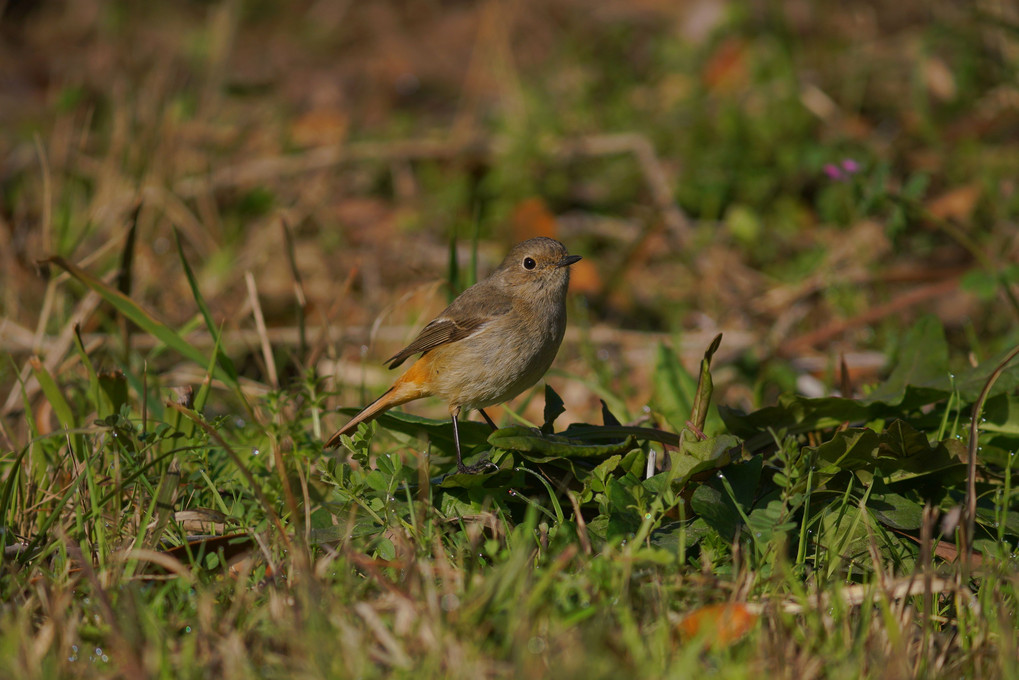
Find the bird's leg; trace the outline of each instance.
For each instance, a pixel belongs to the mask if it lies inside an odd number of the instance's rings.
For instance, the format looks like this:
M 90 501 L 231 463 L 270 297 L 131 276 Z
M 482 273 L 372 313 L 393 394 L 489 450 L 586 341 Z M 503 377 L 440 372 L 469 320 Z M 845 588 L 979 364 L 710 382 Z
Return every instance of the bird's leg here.
M 487 414 L 484 410 L 479 408 L 478 411 L 483 418 L 491 428 L 494 431 L 498 429 L 498 426 L 494 422 Z
M 457 471 L 462 474 L 465 474 L 469 472 L 462 460 L 461 448 L 458 429 L 458 416 L 460 412 L 460 407 L 450 408 L 454 437 L 454 441 L 457 460 Z
M 459 436 L 458 417 L 461 411 L 460 407 L 454 407 L 450 406 L 450 412 L 453 428 L 455 448 L 457 457 L 457 472 L 460 474 L 473 474 L 485 471 L 499 469 L 496 465 L 490 461 L 486 461 L 472 466 L 467 466 L 463 463 Z M 487 416 L 484 417 L 488 420 Z

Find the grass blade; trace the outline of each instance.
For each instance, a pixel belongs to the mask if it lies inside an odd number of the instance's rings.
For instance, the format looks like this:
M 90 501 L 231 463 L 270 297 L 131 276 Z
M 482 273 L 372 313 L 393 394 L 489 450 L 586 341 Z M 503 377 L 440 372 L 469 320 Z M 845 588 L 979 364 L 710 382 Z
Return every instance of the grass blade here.
M 131 321 L 165 345 L 182 356 L 202 366 L 208 365 L 208 358 L 201 352 L 181 337 L 178 333 L 123 294 L 83 269 L 59 256 L 54 256 L 46 261 L 60 267 L 82 283 L 93 290 Z M 215 377 L 230 385 L 238 394 L 240 391 L 235 372 L 227 369 L 218 361 L 214 370 Z

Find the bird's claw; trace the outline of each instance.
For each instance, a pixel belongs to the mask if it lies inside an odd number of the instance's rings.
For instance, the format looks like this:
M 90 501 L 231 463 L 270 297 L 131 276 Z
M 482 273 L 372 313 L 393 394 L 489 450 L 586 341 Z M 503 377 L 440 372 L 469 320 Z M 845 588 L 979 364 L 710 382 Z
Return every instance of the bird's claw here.
M 496 464 L 489 460 L 485 460 L 470 466 L 458 462 L 457 469 L 457 474 L 477 474 L 485 472 L 493 472 L 499 469 Z

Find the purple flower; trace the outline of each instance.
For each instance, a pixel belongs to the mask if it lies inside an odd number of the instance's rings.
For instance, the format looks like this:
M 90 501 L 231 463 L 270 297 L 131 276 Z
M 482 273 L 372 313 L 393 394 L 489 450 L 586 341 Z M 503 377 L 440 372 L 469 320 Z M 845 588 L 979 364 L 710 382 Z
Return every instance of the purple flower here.
M 857 173 L 862 169 L 860 163 L 853 159 L 849 158 L 845 158 L 837 165 L 833 163 L 824 164 L 823 171 L 830 180 L 843 182 L 848 180 L 853 175 Z
M 831 163 L 829 163 L 824 165 L 823 169 L 826 175 L 832 180 L 841 181 L 845 179 L 845 175 L 839 167 Z

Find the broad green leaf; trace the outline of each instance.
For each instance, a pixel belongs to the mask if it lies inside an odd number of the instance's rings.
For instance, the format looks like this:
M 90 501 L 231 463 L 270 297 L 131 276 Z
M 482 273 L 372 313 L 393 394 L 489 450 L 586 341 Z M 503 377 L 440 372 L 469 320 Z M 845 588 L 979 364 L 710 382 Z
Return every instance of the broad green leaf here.
M 1003 513 L 996 512 L 994 508 L 983 506 L 979 506 L 976 515 L 979 523 L 989 528 L 996 534 L 999 529 L 999 525 L 1004 519 L 1004 533 L 1014 537 L 1019 537 L 1019 511 L 1015 510 L 1009 510 Z
M 396 549 L 392 541 L 388 538 L 383 537 L 378 539 L 375 545 L 375 554 L 379 559 L 386 560 L 393 560 L 396 556 Z
M 850 428 L 836 433 L 829 441 L 817 447 L 806 449 L 815 455 L 819 471 L 833 474 L 841 470 L 872 469 L 875 463 L 879 441 L 877 433 L 869 429 Z
M 766 407 L 749 414 L 721 406 L 717 409 L 729 431 L 746 440 L 748 449 L 754 451 L 773 442 L 769 431 L 791 433 L 812 431 L 836 427 L 847 422 L 867 422 L 889 410 L 882 405 L 869 406 L 855 400 L 841 397 L 809 398 L 793 395 L 783 395 L 776 406 Z
M 879 386 L 861 401 L 866 404 L 881 402 L 891 405 L 898 405 L 904 402 L 909 386 L 914 390 L 914 399 L 926 404 L 951 390 L 948 347 L 941 322 L 934 316 L 924 316 L 906 333 L 893 364 L 894 368 L 887 381 Z M 921 387 L 926 397 L 915 393 Z
M 726 541 L 732 541 L 741 522 L 740 515 L 724 492 L 710 485 L 702 485 L 697 487 L 692 496 L 690 502 L 691 509 L 699 516 Z
M 1014 480 L 1015 474 L 1019 469 L 1019 465 L 1017 465 L 1016 456 L 1019 451 L 1019 439 L 1012 437 L 994 437 L 987 439 L 982 437 L 978 457 L 979 464 L 996 466 L 1002 469 L 1011 468 Z M 993 476 L 1000 477 L 1001 473 L 997 471 L 990 471 Z
M 592 519 L 587 522 L 587 528 L 589 536 L 593 539 L 593 543 L 597 546 L 599 546 L 608 540 L 609 521 L 608 516 L 603 513 L 599 513 Z
M 370 470 L 365 478 L 365 484 L 376 492 L 388 492 L 390 488 L 389 483 L 390 477 L 386 475 L 383 471 L 375 469 L 377 470 Z
M 711 530 L 701 517 L 692 521 L 682 522 L 678 521 L 670 522 L 651 532 L 649 539 L 651 544 L 668 551 L 677 556 L 694 546 Z
M 438 507 L 440 512 L 447 517 L 462 517 L 466 515 L 473 515 L 481 511 L 482 507 L 480 503 L 475 503 L 469 494 L 465 492 L 465 488 L 453 488 L 446 490 L 439 487 L 436 491 L 437 497 L 435 502 Z
M 118 370 L 98 374 L 97 378 L 98 382 L 100 401 L 98 413 L 101 418 L 111 414 L 119 414 L 122 406 L 128 403 L 128 386 L 124 373 Z
M 450 489 L 473 489 L 486 486 L 493 488 L 502 487 L 504 482 L 507 486 L 513 476 L 512 471 L 499 469 L 485 470 L 478 472 L 462 474 L 458 472 L 454 468 L 453 472 L 444 476 L 436 485 L 441 488 Z
M 631 486 L 638 484 L 643 480 L 646 472 L 646 465 L 647 459 L 644 451 L 638 447 L 632 447 L 623 457 L 618 467 L 625 472 L 625 475 L 629 477 L 628 484 Z
M 668 450 L 670 465 L 668 478 L 674 487 L 683 487 L 692 476 L 703 471 L 721 467 L 728 464 L 731 459 L 731 451 L 740 445 L 740 440 L 732 435 L 721 435 L 709 439 L 691 442 L 684 442 L 682 450 Z
M 1015 348 L 1009 348 L 1002 351 L 993 357 L 982 362 L 978 365 L 963 372 L 957 376 L 956 385 L 958 391 L 964 402 L 970 403 L 975 402 L 991 375 Z M 1005 393 L 1014 393 L 1019 387 L 1019 358 L 1006 366 L 999 375 L 988 395 L 988 399 Z
M 663 415 L 674 430 L 681 431 L 685 426 L 686 421 L 690 418 L 696 396 L 696 381 L 682 365 L 676 353 L 661 342 L 657 347 L 656 369 L 654 374 L 653 395 L 654 408 Z
M 545 399 L 543 423 L 541 430 L 546 434 L 552 434 L 554 431 L 554 421 L 565 412 L 564 402 L 549 384 L 545 384 Z
M 869 542 L 864 517 L 856 505 L 837 506 L 837 501 L 824 509 L 817 533 L 817 543 L 826 551 L 831 553 L 827 558 L 833 566 L 839 558 L 867 563 L 871 562 L 867 556 Z
M 377 417 L 376 421 L 380 427 L 416 437 L 425 436 L 437 448 L 447 455 L 451 455 L 455 452 L 452 424 L 449 419 L 439 420 L 427 418 L 399 411 L 389 411 Z M 483 443 L 491 429 L 487 424 L 481 422 L 461 420 L 458 424 L 461 445 L 466 456 L 468 449 Z M 338 412 L 348 415 L 355 415 L 360 409 L 344 408 Z
M 986 401 L 983 411 L 983 420 L 980 425 L 980 431 L 1000 434 L 1019 435 L 1019 397 L 1008 394 L 1001 394 Z
M 587 424 L 573 423 L 558 434 L 569 438 L 587 442 L 610 440 L 619 441 L 629 436 L 633 436 L 639 441 L 654 441 L 674 447 L 678 447 L 680 443 L 679 435 L 659 429 L 629 426 L 613 425 L 600 426 Z
M 621 442 L 605 444 L 592 444 L 560 435 L 543 435 L 530 428 L 518 426 L 499 429 L 488 436 L 488 442 L 491 446 L 520 453 L 526 458 L 535 462 L 546 462 L 557 458 L 596 457 L 605 457 L 630 451 L 636 446 L 636 439 L 631 435 Z
M 638 505 L 637 500 L 626 485 L 614 478 L 609 478 L 606 494 L 607 502 L 605 511 L 609 518 L 607 533 L 609 539 L 619 537 L 626 538 L 638 531 L 642 523 L 642 518 L 637 509 Z
M 739 504 L 746 510 L 750 508 L 758 491 L 763 465 L 763 456 L 757 455 L 748 460 L 739 462 L 726 467 L 717 474 L 723 475 L 730 485 Z
M 787 510 L 778 496 L 777 491 L 758 503 L 748 515 L 748 528 L 754 535 L 758 542 L 765 544 L 773 539 L 776 534 L 787 534 L 795 529 L 797 525 L 790 518 Z
M 594 493 L 604 493 L 607 489 L 608 481 L 622 460 L 622 454 L 617 454 L 609 457 L 601 462 L 585 477 L 584 484 L 584 489 L 581 494 L 581 500 L 585 502 L 590 501 Z
M 932 449 L 926 435 L 902 420 L 895 420 L 886 427 L 879 437 L 879 456 L 898 458 L 905 458 L 923 453 L 929 453 Z
M 889 491 L 877 491 L 877 484 L 866 505 L 876 519 L 886 525 L 896 529 L 905 530 L 916 530 L 921 526 L 923 509 L 922 505 L 899 494 Z
M 600 400 L 603 425 L 609 427 L 617 427 L 621 426 L 620 421 L 612 414 L 604 400 Z
M 961 466 L 961 461 L 954 456 L 948 447 L 940 443 L 931 444 L 924 433 L 920 432 L 904 421 L 896 419 L 878 437 L 878 454 L 876 466 L 890 483 L 940 472 L 948 468 Z

